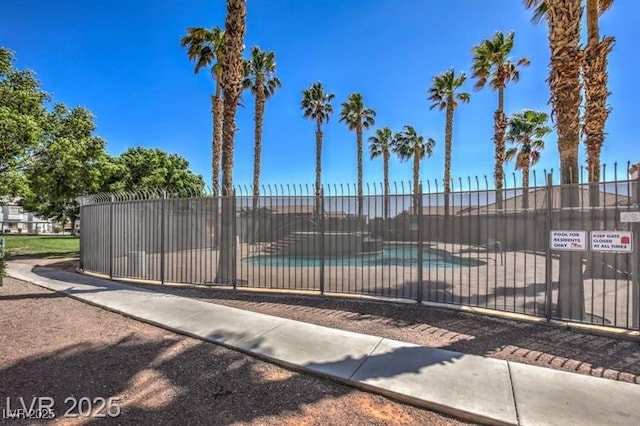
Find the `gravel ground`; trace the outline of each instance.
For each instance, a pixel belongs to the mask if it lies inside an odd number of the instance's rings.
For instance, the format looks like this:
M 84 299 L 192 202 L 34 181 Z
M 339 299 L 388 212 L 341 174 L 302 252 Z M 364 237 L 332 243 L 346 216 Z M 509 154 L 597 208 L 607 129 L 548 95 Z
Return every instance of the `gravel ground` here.
M 56 424 L 90 424 L 108 422 L 128 425 L 157 424 L 337 425 L 405 424 L 426 425 L 449 425 L 462 424 L 450 418 L 347 387 L 321 378 L 296 373 L 218 346 L 172 333 L 74 300 L 36 286 L 12 279 L 5 279 L 0 294 L 0 407 L 5 408 L 7 396 L 17 405 L 17 397 L 24 397 L 28 404 L 34 396 L 52 397 L 55 402 Z M 365 305 L 309 299 L 269 298 L 269 303 L 260 301 L 261 297 L 205 292 L 176 292 L 191 296 L 206 296 L 206 300 L 307 320 L 320 314 L 333 326 L 350 324 L 351 330 L 364 328 L 373 333 L 379 330 L 410 330 L 414 327 L 387 315 L 386 309 L 399 310 L 393 305 Z M 121 413 L 117 418 L 62 418 L 63 413 L 72 407 L 68 397 L 85 398 L 118 397 Z M 377 314 L 360 314 L 347 310 L 357 306 L 375 311 Z M 0 419 L 0 424 L 27 424 L 26 421 L 9 421 Z M 417 328 L 405 335 L 432 333 Z M 354 315 L 364 321 L 359 327 Z M 313 322 L 326 323 L 317 317 Z
M 417 305 L 367 301 L 339 298 L 328 298 L 247 292 L 232 292 L 208 288 L 202 289 L 171 287 L 147 286 L 160 291 L 186 297 L 340 329 L 380 336 L 427 346 L 502 359 L 628 382 L 640 384 L 640 342 L 624 340 L 582 333 L 554 326 L 521 322 Z

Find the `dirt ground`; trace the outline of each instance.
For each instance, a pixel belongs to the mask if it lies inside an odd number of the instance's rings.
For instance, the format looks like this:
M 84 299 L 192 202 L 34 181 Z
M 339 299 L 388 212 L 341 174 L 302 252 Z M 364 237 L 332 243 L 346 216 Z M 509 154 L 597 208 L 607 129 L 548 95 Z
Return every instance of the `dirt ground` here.
M 34 396 L 52 397 L 55 402 L 56 424 L 96 424 L 107 423 L 131 425 L 155 424 L 264 425 L 448 425 L 464 424 L 453 419 L 418 408 L 401 404 L 379 396 L 359 391 L 327 380 L 290 371 L 215 345 L 179 335 L 80 302 L 36 286 L 12 279 L 5 279 L 0 292 L 0 408 L 5 408 L 7 396 L 16 404 L 19 396 L 30 402 Z M 311 299 L 302 302 L 298 308 L 291 309 L 290 299 L 263 304 L 253 295 L 244 302 L 239 293 L 233 297 L 207 299 L 248 309 L 280 311 L 296 317 L 320 313 L 342 318 L 337 323 L 354 321 L 337 300 L 333 309 L 309 306 Z M 64 412 L 72 408 L 70 398 L 115 398 L 122 414 L 115 418 L 82 417 L 62 418 Z M 5 420 L 1 424 L 34 424 L 34 421 Z M 106 410 L 99 411 L 96 403 L 91 414 L 105 414 Z M 219 293 L 202 292 L 210 297 Z M 371 308 L 382 308 L 377 304 Z

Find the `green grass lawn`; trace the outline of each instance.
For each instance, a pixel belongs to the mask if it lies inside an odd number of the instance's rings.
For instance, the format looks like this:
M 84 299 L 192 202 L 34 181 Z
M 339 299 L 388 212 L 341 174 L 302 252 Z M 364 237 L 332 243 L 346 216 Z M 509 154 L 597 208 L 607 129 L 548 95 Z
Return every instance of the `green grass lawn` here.
M 0 238 L 4 238 L 5 242 L 5 249 L 10 257 L 58 258 L 75 257 L 79 257 L 79 238 L 74 236 L 34 236 L 0 235 Z

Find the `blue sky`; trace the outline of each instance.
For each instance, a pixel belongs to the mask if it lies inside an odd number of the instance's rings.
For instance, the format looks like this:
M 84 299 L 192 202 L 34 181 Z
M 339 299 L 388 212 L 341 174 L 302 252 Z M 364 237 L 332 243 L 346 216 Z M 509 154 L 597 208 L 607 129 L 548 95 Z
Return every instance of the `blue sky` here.
M 267 104 L 264 125 L 262 183 L 313 183 L 315 170 L 314 123 L 303 118 L 300 105 L 302 91 L 318 80 L 335 96 L 335 112 L 325 130 L 323 158 L 323 183 L 353 183 L 356 179 L 355 135 L 337 120 L 341 104 L 351 92 L 361 92 L 367 105 L 377 111 L 376 127 L 388 125 L 397 132 L 407 123 L 437 142 L 433 158 L 423 161 L 421 179 L 442 179 L 444 155 L 444 112 L 430 111 L 426 93 L 433 77 L 453 67 L 470 75 L 472 47 L 498 31 L 516 31 L 514 58 L 527 56 L 532 65 L 522 71 L 520 82 L 506 88 L 506 113 L 532 108 L 549 112 L 547 76 L 549 57 L 546 26 L 530 24 L 530 13 L 516 0 L 248 0 L 246 51 L 255 45 L 276 53 L 278 75 L 284 85 Z M 69 106 L 84 105 L 96 115 L 97 134 L 107 140 L 109 153 L 116 155 L 132 146 L 156 147 L 185 156 L 194 171 L 210 182 L 211 132 L 210 94 L 214 85 L 206 72 L 196 76 L 179 41 L 189 26 L 224 26 L 225 4 L 224 0 L 3 0 L 0 16 L 0 45 L 16 51 L 17 67 L 34 69 L 44 88 Z M 601 34 L 614 35 L 617 41 L 609 63 L 611 112 L 602 159 L 605 163 L 639 161 L 635 106 L 640 87 L 636 73 L 640 66 L 637 43 L 640 38 L 640 0 L 618 0 L 601 21 Z M 492 117 L 498 95 L 488 90 L 473 92 L 471 78 L 466 87 L 472 94 L 471 104 L 460 106 L 455 116 L 452 175 L 458 177 L 493 175 Z M 245 92 L 244 107 L 239 109 L 235 159 L 235 183 L 250 184 L 253 165 L 253 97 Z M 560 167 L 555 133 L 549 136 L 538 170 Z M 381 182 L 383 162 L 366 158 L 364 165 L 364 181 Z M 411 164 L 392 159 L 391 180 L 410 181 Z M 512 183 L 513 163 L 504 167 Z M 584 164 L 584 149 L 581 145 L 581 164 Z

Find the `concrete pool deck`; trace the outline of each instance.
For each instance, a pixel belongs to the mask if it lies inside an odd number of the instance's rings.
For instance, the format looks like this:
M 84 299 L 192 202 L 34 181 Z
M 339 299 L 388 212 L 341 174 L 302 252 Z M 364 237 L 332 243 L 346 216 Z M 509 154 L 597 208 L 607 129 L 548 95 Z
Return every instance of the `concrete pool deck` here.
M 443 304 L 469 306 L 543 317 L 545 313 L 546 279 L 546 262 L 543 254 L 519 251 L 505 251 L 501 254 L 487 248 L 458 244 L 425 242 L 425 247 L 445 251 L 454 256 L 485 262 L 478 266 L 446 267 L 424 267 L 422 271 L 422 289 L 423 301 Z M 352 264 L 337 266 L 326 265 L 322 274 L 320 267 L 285 266 L 252 264 L 245 261 L 248 257 L 264 254 L 261 244 L 238 244 L 236 255 L 237 286 L 257 289 L 320 293 L 322 275 L 325 293 L 359 295 L 414 301 L 418 298 L 418 268 L 399 265 L 360 266 Z M 138 258 L 118 257 L 113 261 L 113 277 L 125 279 L 143 279 L 160 282 L 164 268 L 164 283 L 213 285 L 219 254 L 217 250 L 195 249 L 167 253 L 163 263 L 159 254 L 145 253 L 143 271 L 132 266 Z M 632 315 L 631 281 L 626 279 L 583 279 L 586 312 L 592 316 L 594 324 L 630 329 L 634 326 Z M 558 258 L 551 261 L 551 287 L 552 301 L 556 301 L 558 292 Z M 108 265 L 98 265 L 104 275 L 108 275 Z
M 59 269 L 11 262 L 8 267 L 10 276 L 65 294 L 78 300 L 183 334 L 228 347 L 294 369 L 323 376 L 396 399 L 454 415 L 467 420 L 489 424 L 530 425 L 632 425 L 640 423 L 640 412 L 637 407 L 640 396 L 640 385 L 632 384 L 444 350 L 424 347 L 380 337 L 338 330 L 157 292 L 130 285 L 83 275 Z

